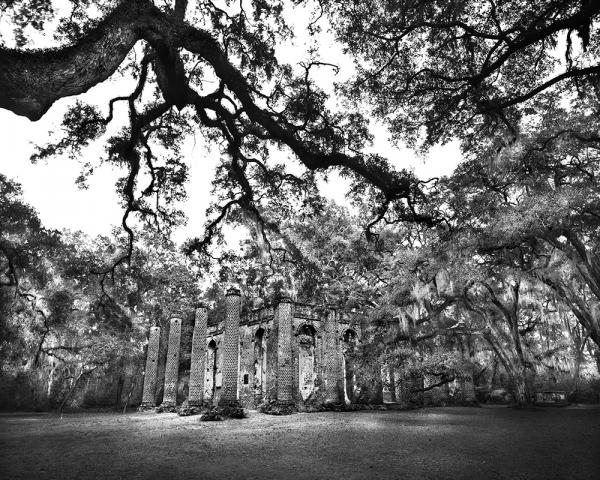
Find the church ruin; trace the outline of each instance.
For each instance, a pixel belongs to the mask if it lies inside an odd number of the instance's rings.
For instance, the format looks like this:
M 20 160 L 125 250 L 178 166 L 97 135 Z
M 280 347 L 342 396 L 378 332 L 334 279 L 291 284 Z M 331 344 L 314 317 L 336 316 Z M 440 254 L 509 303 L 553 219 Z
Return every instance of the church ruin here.
M 192 406 L 219 406 L 240 405 L 246 408 L 255 408 L 262 403 L 274 401 L 299 408 L 328 403 L 352 403 L 359 392 L 355 376 L 345 354 L 358 338 L 360 328 L 334 309 L 314 307 L 296 303 L 284 297 L 276 307 L 268 307 L 240 316 L 241 296 L 237 288 L 227 291 L 225 318 L 211 324 L 207 323 L 207 308 L 201 307 L 196 310 L 190 352 L 181 352 L 182 319 L 170 318 L 162 400 L 162 407 L 173 407 L 184 398 Z M 159 325 L 150 328 L 143 391 L 142 407 L 154 407 L 160 391 L 158 370 L 161 345 L 161 333 Z M 189 376 L 186 376 L 187 388 L 183 388 L 180 376 L 180 359 L 189 354 Z

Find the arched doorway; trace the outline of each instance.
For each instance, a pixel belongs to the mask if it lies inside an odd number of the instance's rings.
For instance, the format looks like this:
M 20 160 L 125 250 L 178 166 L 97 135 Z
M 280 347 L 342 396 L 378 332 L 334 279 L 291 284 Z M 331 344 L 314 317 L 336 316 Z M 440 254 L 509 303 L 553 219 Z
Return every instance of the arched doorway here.
M 262 402 L 266 392 L 266 368 L 267 370 L 266 361 L 267 359 L 266 354 L 266 344 L 265 331 L 263 328 L 259 328 L 256 332 L 254 338 L 254 382 L 253 387 L 255 399 L 255 403 L 258 404 Z
M 353 365 L 353 361 L 351 356 L 356 346 L 357 338 L 356 332 L 349 328 L 344 334 L 342 347 L 343 351 L 344 383 L 344 394 L 346 403 L 354 403 L 355 399 L 355 375 Z
M 210 402 L 214 404 L 216 401 L 217 375 L 218 369 L 218 349 L 215 340 L 211 340 L 208 345 L 207 351 L 206 368 L 206 379 L 205 398 Z
M 315 389 L 315 382 L 316 378 L 315 369 L 315 331 L 313 327 L 309 325 L 303 325 L 298 332 L 298 351 L 299 379 L 299 389 L 302 400 L 305 401 L 312 395 Z

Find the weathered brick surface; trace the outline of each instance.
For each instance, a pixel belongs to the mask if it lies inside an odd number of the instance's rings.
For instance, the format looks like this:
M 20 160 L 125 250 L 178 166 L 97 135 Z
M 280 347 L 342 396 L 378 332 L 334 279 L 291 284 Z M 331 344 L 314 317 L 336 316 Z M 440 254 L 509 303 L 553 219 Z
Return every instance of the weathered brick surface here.
M 148 351 L 158 351 L 159 376 L 164 370 L 164 398 L 163 403 L 169 405 L 178 401 L 174 394 L 178 386 L 192 406 L 206 403 L 223 406 L 238 403 L 247 408 L 257 407 L 261 403 L 275 401 L 283 404 L 310 405 L 327 401 L 337 403 L 345 399 L 344 335 L 350 325 L 345 317 L 330 309 L 326 310 L 285 300 L 275 309 L 269 307 L 254 311 L 240 319 L 241 301 L 239 291 L 233 290 L 226 297 L 225 318 L 207 320 L 206 308 L 197 309 L 194 325 L 191 321 L 186 335 L 186 325 L 178 319 L 172 319 L 167 340 L 158 342 Z M 168 352 L 161 364 L 161 346 L 168 343 Z M 165 328 L 156 330 L 156 337 L 165 336 Z M 256 335 L 260 328 L 262 337 Z M 150 355 L 147 362 L 153 363 Z M 146 391 L 145 398 L 151 398 Z
M 205 378 L 204 399 L 206 403 L 216 405 L 219 397 L 221 385 L 222 355 L 221 356 L 222 346 L 222 334 L 217 334 L 218 329 L 215 327 L 210 327 L 207 336 L 207 347 L 205 365 Z M 215 348 L 210 348 L 213 344 Z
M 267 384 L 266 389 L 267 401 L 276 400 L 277 396 L 277 385 L 278 381 L 277 374 L 278 350 L 278 317 L 279 315 L 278 310 L 275 310 L 272 324 L 270 328 L 267 332 L 266 345 L 267 364 L 266 379 Z
M 170 322 L 169 341 L 168 346 L 164 388 L 163 405 L 175 405 L 176 403 L 177 384 L 179 368 L 180 340 L 181 334 L 181 319 L 173 318 Z
M 324 341 L 323 342 L 324 334 L 322 322 L 317 332 L 315 343 L 316 356 L 315 361 L 315 370 L 316 374 L 315 383 L 315 400 L 322 402 L 325 400 L 325 377 L 326 373 L 325 368 Z
M 295 346 L 295 367 L 296 373 L 294 381 L 298 391 L 298 401 L 303 402 L 314 401 L 317 391 L 316 387 L 317 367 L 316 335 L 314 327 L 310 324 L 302 322 L 297 329 L 296 340 L 293 342 Z
M 337 402 L 341 401 L 341 386 L 342 382 L 341 375 L 341 364 L 340 351 L 338 337 L 338 330 L 336 314 L 335 310 L 330 309 L 327 313 L 324 328 L 324 343 L 325 381 L 325 402 Z
M 194 317 L 191 311 L 182 318 L 181 329 L 180 346 L 178 379 L 176 387 L 176 400 L 177 404 L 183 403 L 189 396 L 189 386 L 190 379 L 192 346 L 194 325 Z
M 230 289 L 227 293 L 226 300 L 226 314 L 224 332 L 223 367 L 222 366 L 223 385 L 219 404 L 226 405 L 237 403 L 238 398 L 239 349 L 240 323 L 240 294 L 238 290 L 234 289 Z
M 290 300 L 282 300 L 278 307 L 278 337 L 277 376 L 278 380 L 277 391 L 277 401 L 281 403 L 292 403 L 294 399 L 293 395 L 294 385 L 293 364 L 291 343 L 292 339 L 292 324 L 293 316 L 292 309 L 293 305 Z
M 158 369 L 158 362 L 160 338 L 160 327 L 156 326 L 150 327 L 146 364 L 144 378 L 144 384 L 142 402 L 143 406 L 155 406 L 156 385 Z
M 243 407 L 250 408 L 254 407 L 254 392 L 253 388 L 254 380 L 254 334 L 257 327 L 250 325 L 242 325 L 240 328 L 240 357 L 239 364 L 240 364 L 238 381 L 239 389 L 239 401 Z
M 206 350 L 207 322 L 207 308 L 201 307 L 196 310 L 191 353 L 191 360 L 189 386 L 189 395 L 188 400 L 191 405 L 199 405 L 203 403 L 204 399 L 205 370 Z

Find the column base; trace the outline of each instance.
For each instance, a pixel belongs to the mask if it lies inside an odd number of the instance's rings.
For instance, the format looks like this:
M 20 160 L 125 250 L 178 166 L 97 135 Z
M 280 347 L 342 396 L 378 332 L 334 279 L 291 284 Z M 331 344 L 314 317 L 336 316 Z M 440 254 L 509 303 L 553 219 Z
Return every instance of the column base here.
M 172 413 L 176 413 L 177 411 L 177 407 L 176 402 L 170 401 L 163 401 L 161 405 L 160 406 L 156 408 L 157 413 L 166 413 L 164 412 Z
M 210 408 L 202 415 L 201 420 L 203 421 L 222 420 L 227 418 L 232 419 L 240 419 L 246 417 L 246 413 L 238 401 L 232 402 L 231 401 L 227 403 L 220 402 L 219 406 L 214 406 Z
M 154 403 L 155 402 L 144 402 L 140 404 L 137 410 L 138 412 L 142 412 L 151 411 L 155 410 L 156 406 Z
M 262 404 L 259 408 L 259 411 L 266 414 L 273 415 L 289 415 L 298 412 L 297 404 L 293 401 L 283 400 L 272 400 Z

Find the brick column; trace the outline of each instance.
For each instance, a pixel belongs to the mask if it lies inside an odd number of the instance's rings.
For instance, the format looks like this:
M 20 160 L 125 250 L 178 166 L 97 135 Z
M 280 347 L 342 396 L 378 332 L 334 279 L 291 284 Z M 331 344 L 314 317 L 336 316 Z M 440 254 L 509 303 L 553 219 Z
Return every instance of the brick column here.
M 150 330 L 147 351 L 146 368 L 145 366 L 143 393 L 141 407 L 154 407 L 155 405 L 156 384 L 157 376 L 158 360 L 160 337 L 160 327 L 156 326 L 150 327 Z
M 238 289 L 230 288 L 226 295 L 226 314 L 224 330 L 224 339 L 222 373 L 222 387 L 220 401 L 220 405 L 236 405 L 238 401 L 239 352 L 239 327 L 240 321 L 241 299 L 240 293 Z
M 324 343 L 325 381 L 325 402 L 332 402 L 336 403 L 340 401 L 340 392 L 339 383 L 341 379 L 339 366 L 340 362 L 337 338 L 337 329 L 336 314 L 335 310 L 331 309 L 327 311 L 324 329 Z
M 277 373 L 277 403 L 290 404 L 294 401 L 293 394 L 294 390 L 293 379 L 293 363 L 291 343 L 292 337 L 292 301 L 287 298 L 283 298 L 278 306 L 278 332 Z
M 204 399 L 205 367 L 207 324 L 207 311 L 206 307 L 202 306 L 195 311 L 195 324 L 193 333 L 192 344 L 188 402 L 190 405 L 197 406 L 202 404 Z
M 181 320 L 177 318 L 170 319 L 170 325 L 167 358 L 165 372 L 165 380 L 162 406 L 176 406 L 176 398 L 179 367 L 180 341 L 181 337 Z

